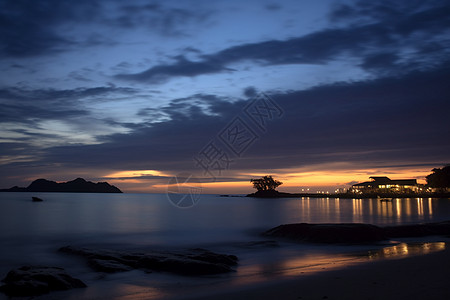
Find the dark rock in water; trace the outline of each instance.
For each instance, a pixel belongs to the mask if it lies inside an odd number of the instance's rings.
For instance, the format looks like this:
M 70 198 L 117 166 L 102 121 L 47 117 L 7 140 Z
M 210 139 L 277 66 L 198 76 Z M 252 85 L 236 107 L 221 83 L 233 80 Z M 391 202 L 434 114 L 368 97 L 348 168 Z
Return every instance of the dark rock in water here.
M 4 285 L 0 287 L 0 290 L 9 296 L 35 296 L 58 290 L 66 290 L 74 288 L 81 288 L 87 286 L 80 280 L 72 277 L 65 272 L 63 268 L 38 266 L 24 266 L 17 269 L 11 270 L 2 281 Z
M 450 235 L 450 221 L 443 221 L 445 222 L 429 223 L 418 224 L 395 226 L 389 226 L 384 228 L 386 235 L 393 238 L 408 237 L 418 237 L 436 235 Z
M 238 258 L 233 255 L 219 254 L 203 249 L 192 249 L 184 251 L 174 251 L 168 252 L 154 251 L 147 253 L 139 253 L 120 251 L 80 248 L 67 246 L 59 249 L 59 251 L 82 256 L 88 259 L 88 263 L 95 271 L 106 272 L 110 273 L 127 271 L 131 269 L 143 269 L 149 271 L 157 271 L 168 272 L 185 275 L 204 275 L 224 273 L 234 271 L 231 267 L 237 265 Z
M 345 224 L 314 224 L 300 223 L 298 224 L 293 224 L 281 225 L 270 230 L 264 233 L 265 236 L 282 237 L 301 241 L 325 243 L 360 243 L 375 242 L 384 240 L 387 238 L 382 228 L 368 224 L 355 224 L 351 223 Z
M 131 267 L 114 260 L 104 259 L 99 259 L 93 258 L 88 260 L 88 263 L 90 267 L 96 271 L 100 272 L 111 273 L 121 272 L 133 270 L 132 269 Z
M 360 243 L 375 242 L 392 238 L 418 237 L 434 235 L 450 235 L 450 220 L 443 222 L 406 225 L 382 227 L 368 224 L 305 224 L 307 223 L 281 225 L 263 233 L 264 236 L 281 237 L 301 241 L 327 243 Z
M 278 247 L 280 246 L 278 242 L 277 241 L 269 240 L 266 240 L 262 241 L 253 241 L 241 243 L 237 245 L 237 247 L 242 248 L 254 249 L 263 248 L 273 248 Z
M 38 197 L 34 197 L 33 195 L 32 200 L 34 202 L 41 202 L 44 200 Z

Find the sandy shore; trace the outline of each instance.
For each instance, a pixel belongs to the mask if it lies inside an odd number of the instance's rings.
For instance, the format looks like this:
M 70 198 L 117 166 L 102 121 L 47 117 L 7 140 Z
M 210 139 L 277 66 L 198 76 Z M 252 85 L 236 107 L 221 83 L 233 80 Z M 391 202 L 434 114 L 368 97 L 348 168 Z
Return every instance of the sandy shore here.
M 400 259 L 392 259 L 373 261 L 337 270 L 320 272 L 315 274 L 301 276 L 286 280 L 239 288 L 218 294 L 210 294 L 188 299 L 212 299 L 216 300 L 225 299 L 290 299 L 294 300 L 317 299 L 381 299 L 385 300 L 390 299 L 422 299 L 450 299 L 450 248 L 442 251 L 425 255 L 409 257 Z

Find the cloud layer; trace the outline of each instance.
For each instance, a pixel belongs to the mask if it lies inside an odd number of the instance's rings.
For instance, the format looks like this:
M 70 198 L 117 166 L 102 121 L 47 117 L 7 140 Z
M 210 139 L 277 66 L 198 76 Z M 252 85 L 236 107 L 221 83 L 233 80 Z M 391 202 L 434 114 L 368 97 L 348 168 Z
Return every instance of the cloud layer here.
M 174 63 L 156 65 L 144 71 L 133 74 L 118 74 L 118 78 L 154 83 L 159 83 L 172 77 L 185 76 L 189 77 L 227 71 L 232 71 L 230 65 L 245 61 L 250 61 L 262 65 L 311 64 L 325 64 L 346 55 L 361 61 L 360 67 L 368 71 L 396 74 L 416 69 L 425 69 L 431 67 L 442 54 L 449 54 L 448 50 L 449 43 L 448 39 L 439 40 L 438 37 L 449 34 L 450 22 L 450 4 L 443 2 L 433 7 L 419 5 L 414 9 L 405 10 L 404 5 L 394 6 L 390 3 L 369 5 L 362 2 L 353 7 L 347 5 L 338 7 L 331 14 L 330 19 L 338 25 L 302 36 L 284 40 L 269 40 L 257 43 L 249 43 L 227 48 L 212 54 L 202 55 L 198 61 L 191 61 L 182 56 L 178 57 Z M 367 16 L 368 20 L 360 23 L 359 16 Z M 417 59 L 424 56 L 428 57 L 422 61 Z M 350 20 L 350 26 L 342 25 Z M 437 53 L 435 49 L 443 49 Z M 352 21 L 359 21 L 356 25 Z
M 361 82 L 324 86 L 303 91 L 293 91 L 269 95 L 285 110 L 282 118 L 271 123 L 266 134 L 261 134 L 259 139 L 242 157 L 235 160 L 228 172 L 242 171 L 290 169 L 341 162 L 359 168 L 376 168 L 406 165 L 429 165 L 438 164 L 448 159 L 450 144 L 444 137 L 449 135 L 450 122 L 447 116 L 450 106 L 448 99 L 450 90 L 446 83 L 450 72 L 448 67 L 430 72 L 416 72 L 401 78 L 385 78 L 369 82 Z M 246 104 L 244 100 L 232 102 L 210 95 L 194 95 L 183 99 L 175 99 L 161 110 L 170 117 L 164 122 L 143 124 L 128 133 L 111 135 L 104 143 L 96 145 L 63 146 L 46 149 L 40 160 L 47 170 L 49 165 L 71 168 L 87 168 L 94 165 L 101 169 L 124 170 L 155 169 L 171 174 L 179 172 L 199 172 L 192 158 L 230 122 L 234 116 L 238 115 Z M 16 144 L 4 143 L 3 154 L 17 154 Z M 28 167 L 28 163 L 14 164 L 14 170 L 22 172 Z M 15 172 L 5 167 L 6 172 Z M 152 114 L 148 110 L 141 114 Z
M 55 0 L 13 1 L 0 0 L 0 67 L 4 75 L 0 84 L 0 166 L 0 177 L 6 186 L 39 177 L 70 179 L 74 173 L 100 179 L 111 173 L 130 170 L 158 170 L 158 176 L 143 175 L 141 179 L 160 183 L 176 172 L 192 172 L 204 176 L 193 158 L 230 123 L 259 92 L 265 92 L 284 110 L 283 117 L 272 122 L 265 132 L 253 127 L 258 136 L 253 145 L 239 158 L 234 157 L 229 169 L 220 180 L 234 182 L 250 174 L 269 171 L 294 173 L 305 168 L 322 170 L 338 168 L 354 169 L 417 166 L 430 169 L 449 162 L 449 109 L 450 9 L 449 1 L 357 1 L 310 3 L 285 0 L 277 4 L 253 2 L 169 1 L 59 1 Z

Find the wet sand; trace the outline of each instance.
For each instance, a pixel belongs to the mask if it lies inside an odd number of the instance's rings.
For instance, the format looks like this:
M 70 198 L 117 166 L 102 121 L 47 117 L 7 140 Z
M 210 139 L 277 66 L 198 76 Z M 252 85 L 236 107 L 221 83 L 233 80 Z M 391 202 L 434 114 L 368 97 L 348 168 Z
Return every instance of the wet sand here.
M 398 300 L 403 299 L 450 299 L 450 248 L 442 251 L 429 254 L 398 259 L 376 260 L 337 270 L 326 271 L 309 275 L 305 274 L 291 279 L 238 288 L 224 292 L 194 297 L 187 297 L 184 299 L 212 299 L 216 300 L 227 299 L 293 299 L 301 300 L 318 299 L 359 299 L 381 299 L 385 300 L 392 299 Z

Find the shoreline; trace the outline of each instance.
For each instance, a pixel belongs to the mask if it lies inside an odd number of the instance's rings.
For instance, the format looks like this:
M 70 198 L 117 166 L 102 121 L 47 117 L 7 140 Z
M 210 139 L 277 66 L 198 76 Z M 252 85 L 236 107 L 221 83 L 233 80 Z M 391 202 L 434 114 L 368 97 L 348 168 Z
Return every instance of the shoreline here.
M 224 292 L 212 293 L 194 296 L 185 297 L 184 300 L 229 299 L 300 299 L 304 300 L 313 299 L 345 299 L 349 300 L 372 299 L 394 300 L 405 299 L 450 299 L 450 287 L 447 282 L 450 277 L 450 249 L 447 248 L 441 251 L 426 254 L 394 259 L 390 258 L 374 261 L 369 261 L 337 269 L 326 270 L 315 273 L 296 276 L 292 278 L 283 279 L 246 286 L 237 287 Z
M 260 191 L 246 195 L 243 197 L 260 198 L 297 198 L 301 197 L 318 198 L 332 198 L 355 199 L 374 199 L 381 198 L 394 199 L 417 198 L 450 198 L 450 193 L 386 193 L 369 193 L 365 194 L 345 193 L 292 193 L 273 191 Z M 223 197 L 232 197 L 232 195 L 220 195 Z

